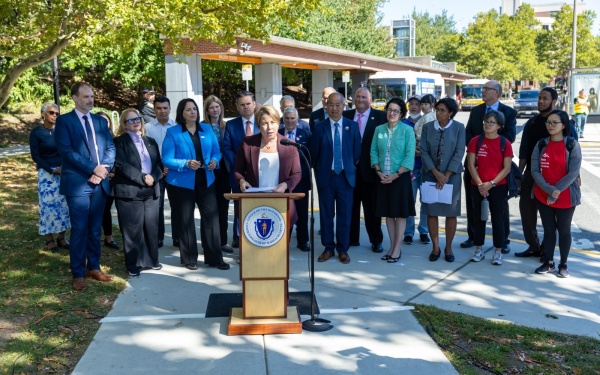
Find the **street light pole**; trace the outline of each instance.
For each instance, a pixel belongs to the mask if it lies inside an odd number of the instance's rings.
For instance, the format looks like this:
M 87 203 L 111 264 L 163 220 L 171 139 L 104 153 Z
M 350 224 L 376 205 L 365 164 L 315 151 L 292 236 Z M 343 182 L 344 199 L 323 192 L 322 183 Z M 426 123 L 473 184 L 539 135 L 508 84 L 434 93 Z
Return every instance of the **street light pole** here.
M 575 93 L 572 86 L 572 80 L 573 74 L 576 68 L 576 53 L 577 31 L 577 0 L 574 0 L 573 11 L 572 49 L 571 62 L 571 68 L 568 75 L 569 91 L 573 94 L 572 97 L 574 97 Z M 569 105 L 566 107 L 567 111 L 571 116 L 573 106 L 571 96 L 567 95 Z

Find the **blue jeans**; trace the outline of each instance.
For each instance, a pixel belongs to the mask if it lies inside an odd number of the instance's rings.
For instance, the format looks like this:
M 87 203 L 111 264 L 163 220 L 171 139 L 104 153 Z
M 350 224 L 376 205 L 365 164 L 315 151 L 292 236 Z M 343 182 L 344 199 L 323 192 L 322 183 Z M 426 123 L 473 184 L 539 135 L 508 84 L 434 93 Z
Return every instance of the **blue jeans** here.
M 422 181 L 421 178 L 421 169 L 419 168 L 412 171 L 414 177 L 411 182 L 412 182 L 412 186 L 413 198 L 416 203 L 417 190 L 419 190 Z M 427 217 L 424 212 L 424 207 L 421 201 L 419 225 L 417 229 L 420 234 L 428 234 Z M 409 216 L 406 221 L 406 228 L 403 236 L 409 236 L 414 237 L 415 229 L 415 216 Z
M 579 137 L 583 136 L 584 129 L 587 119 L 587 114 L 579 113 L 581 114 L 575 114 L 576 132 L 577 130 L 578 136 Z

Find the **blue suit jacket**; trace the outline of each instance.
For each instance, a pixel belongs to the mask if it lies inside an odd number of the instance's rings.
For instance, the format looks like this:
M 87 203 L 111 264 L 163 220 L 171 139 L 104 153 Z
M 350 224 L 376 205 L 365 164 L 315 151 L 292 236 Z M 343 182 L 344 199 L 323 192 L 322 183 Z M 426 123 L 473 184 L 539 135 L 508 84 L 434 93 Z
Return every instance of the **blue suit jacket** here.
M 163 165 L 169 169 L 166 177 L 167 183 L 176 186 L 189 189 L 194 189 L 196 171 L 186 166 L 188 160 L 197 160 L 194 146 L 191 137 L 187 131 L 183 131 L 182 125 L 177 125 L 168 129 L 162 147 L 163 154 L 162 159 Z M 221 158 L 218 141 L 211 125 L 203 123 L 198 123 L 198 132 L 202 148 L 202 160 L 207 166 L 213 159 L 218 163 Z M 206 169 L 207 187 L 212 185 L 215 179 L 214 171 Z
M 62 167 L 60 187 L 60 193 L 67 196 L 81 196 L 88 185 L 88 180 L 97 166 L 91 160 L 91 151 L 88 146 L 84 129 L 77 115 L 74 110 L 56 118 L 55 137 L 58 150 L 62 157 Z M 108 169 L 112 169 L 115 159 L 115 146 L 107 122 L 103 117 L 89 113 L 91 125 L 95 133 L 99 160 L 100 164 L 110 165 Z M 100 185 L 107 195 L 110 194 L 109 178 L 105 178 Z
M 310 178 L 309 173 L 311 173 L 309 166 L 301 157 L 300 160 L 302 175 L 302 179 L 295 188 L 292 192 L 302 192 L 306 193 L 311 189 L 310 182 Z M 308 148 L 310 139 L 310 133 L 303 129 L 297 126 L 295 133 L 295 138 L 294 142 L 302 145 Z M 303 148 L 298 151 L 303 153 L 306 157 L 310 163 L 310 159 L 307 154 L 307 150 Z M 283 129 L 279 129 L 279 134 L 286 136 L 285 135 L 285 128 Z
M 309 149 L 311 153 L 318 188 L 325 187 L 328 183 L 329 179 L 331 175 L 333 159 L 333 148 L 332 130 L 329 118 L 315 124 L 314 131 L 312 135 Z M 361 137 L 359 131 L 358 124 L 352 120 L 342 117 L 339 122 L 341 126 L 340 131 L 343 132 L 342 137 L 342 152 L 343 166 L 346 178 L 349 184 L 354 188 L 356 177 L 356 164 L 359 160 L 361 152 Z
M 298 119 L 297 128 L 304 130 L 310 137 L 311 133 L 311 132 L 309 123 L 304 120 L 300 119 Z M 285 129 L 285 125 L 283 121 L 283 117 L 281 117 L 280 120 L 280 125 L 279 130 Z M 284 134 L 282 133 L 280 132 L 280 134 Z
M 230 184 L 234 191 L 239 192 L 239 185 L 235 182 L 234 173 L 235 161 L 237 152 L 241 145 L 243 140 L 246 136 L 245 131 L 245 120 L 240 116 L 226 122 L 225 132 L 223 140 L 223 153 L 227 167 L 230 172 Z M 257 134 L 260 132 L 257 123 L 257 119 L 255 119 L 254 130 L 253 134 Z

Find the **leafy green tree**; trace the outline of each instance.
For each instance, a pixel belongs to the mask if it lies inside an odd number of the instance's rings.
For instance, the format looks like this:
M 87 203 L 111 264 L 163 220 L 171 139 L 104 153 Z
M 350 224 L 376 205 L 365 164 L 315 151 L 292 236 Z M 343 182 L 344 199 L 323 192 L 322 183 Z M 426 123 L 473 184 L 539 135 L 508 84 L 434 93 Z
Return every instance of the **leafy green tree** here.
M 190 53 L 190 45 L 180 36 L 186 36 L 192 39 L 202 39 L 231 44 L 237 36 L 243 35 L 263 40 L 276 33 L 284 23 L 291 31 L 303 23 L 302 15 L 320 7 L 318 0 L 266 0 L 241 2 L 237 0 L 161 0 L 149 0 L 142 2 L 134 0 L 64 0 L 60 1 L 40 0 L 6 0 L 0 8 L 0 56 L 4 56 L 8 61 L 0 86 L 0 107 L 5 103 L 17 79 L 27 70 L 47 62 L 68 48 L 71 55 L 76 55 L 81 59 L 93 57 L 96 51 L 117 46 L 125 51 L 134 51 L 136 39 L 141 31 L 160 33 L 171 41 L 174 53 Z
M 546 62 L 552 70 L 555 75 L 563 75 L 570 69 L 571 65 L 573 20 L 573 10 L 569 5 L 565 4 L 557 14 L 553 15 L 554 21 L 551 30 L 545 30 L 540 33 L 538 40 L 538 53 L 541 60 Z M 577 33 L 576 60 L 577 68 L 594 67 L 600 65 L 600 37 L 594 37 L 592 33 L 592 29 L 596 14 L 592 11 L 587 10 L 577 16 Z
M 411 16 L 415 21 L 415 52 L 417 56 L 434 56 L 435 60 L 445 62 L 456 61 L 457 57 L 456 50 L 460 41 L 459 34 L 456 30 L 456 23 L 453 16 L 449 16 L 445 8 L 440 15 L 431 16 L 428 10 L 424 13 L 413 11 Z

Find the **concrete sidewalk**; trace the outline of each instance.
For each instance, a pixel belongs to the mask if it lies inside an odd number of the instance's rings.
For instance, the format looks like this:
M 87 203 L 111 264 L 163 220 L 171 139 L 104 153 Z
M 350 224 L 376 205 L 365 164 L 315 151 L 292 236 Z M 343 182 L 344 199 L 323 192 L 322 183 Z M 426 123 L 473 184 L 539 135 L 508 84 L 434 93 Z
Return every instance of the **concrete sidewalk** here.
M 515 258 L 514 253 L 525 250 L 526 245 L 513 240 L 511 254 L 506 255 L 503 266 L 490 265 L 491 253 L 480 263 L 469 263 L 472 250 L 460 249 L 458 245 L 466 237 L 459 232 L 454 241 L 455 263 L 448 263 L 441 259 L 433 263 L 427 260 L 432 245 L 404 245 L 401 263 L 389 264 L 370 251 L 366 231 L 361 227 L 361 240 L 364 246 L 350 248 L 351 264 L 344 265 L 335 260 L 316 264 L 316 294 L 322 317 L 331 320 L 335 328 L 323 333 L 304 332 L 296 335 L 227 336 L 227 318 L 203 318 L 210 293 L 242 292 L 236 253 L 225 258 L 232 268 L 227 271 L 204 267 L 197 271 L 190 271 L 179 265 L 178 249 L 168 246 L 160 250 L 160 260 L 164 267 L 159 271 L 146 271 L 138 278 L 129 278 L 127 287 L 118 298 L 86 352 L 74 370 L 73 374 L 194 374 L 198 373 L 223 374 L 360 374 L 457 374 L 456 370 L 413 316 L 406 303 L 431 304 L 442 309 L 564 333 L 585 335 L 597 338 L 600 333 L 600 259 L 595 252 L 574 251 L 569 258 L 570 279 L 559 279 L 554 274 L 537 275 L 532 272 L 539 264 L 535 258 Z M 308 270 L 308 255 L 292 247 L 290 251 L 290 291 L 309 291 Z M 316 254 L 320 254 L 322 247 L 317 235 Z M 384 248 L 390 245 L 385 234 Z

